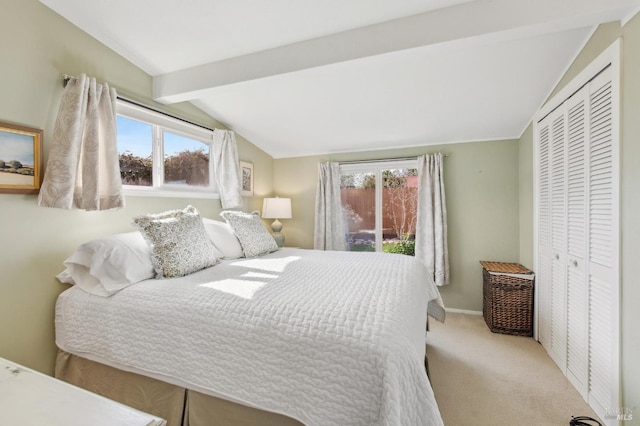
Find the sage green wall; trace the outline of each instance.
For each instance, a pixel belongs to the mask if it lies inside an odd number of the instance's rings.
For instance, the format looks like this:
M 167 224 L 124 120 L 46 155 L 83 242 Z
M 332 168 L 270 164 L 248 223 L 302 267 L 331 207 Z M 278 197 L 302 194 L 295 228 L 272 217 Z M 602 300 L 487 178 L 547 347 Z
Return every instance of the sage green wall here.
M 133 230 L 129 223 L 134 215 L 193 205 L 205 216 L 216 217 L 221 209 L 219 200 L 203 199 L 126 197 L 126 208 L 117 211 L 97 212 L 70 211 L 37 207 L 37 197 L 33 195 L 0 194 L 0 322 L 0 356 L 48 373 L 52 373 L 55 356 L 54 331 L 54 307 L 57 294 L 68 287 L 54 278 L 63 268 L 62 262 L 80 243 L 116 232 Z M 45 162 L 62 89 L 62 73 L 77 75 L 83 72 L 102 81 L 107 81 L 123 95 L 153 105 L 151 77 L 35 0 L 3 0 L 0 16 L 0 44 L 2 56 L 0 71 L 0 121 L 43 129 Z M 239 136 L 238 147 L 240 158 L 254 163 L 256 197 L 245 200 L 245 210 L 260 208 L 261 198 L 273 191 L 272 158 Z M 155 104 L 157 107 L 208 126 L 221 127 L 207 115 L 189 104 L 165 107 Z
M 533 239 L 533 204 L 534 202 L 533 189 L 533 127 L 531 123 L 520 138 L 519 143 L 519 212 L 520 216 L 519 231 L 520 243 L 519 262 L 526 267 L 533 270 L 534 266 Z
M 621 236 L 620 258 L 621 264 L 621 375 L 623 402 L 624 407 L 634 409 L 634 424 L 640 424 L 637 419 L 640 415 L 640 335 L 638 328 L 640 322 L 640 287 L 637 275 L 637 261 L 640 250 L 640 159 L 640 86 L 640 14 L 623 27 L 617 22 L 601 25 L 578 56 L 553 92 L 552 96 L 557 93 L 580 72 L 619 37 L 622 37 L 621 104 L 621 208 L 620 212 Z M 533 179 L 532 170 L 533 158 L 531 126 L 520 139 L 520 228 L 521 232 L 520 263 L 533 264 L 533 216 L 522 207 L 529 204 L 533 190 Z
M 621 315 L 622 331 L 621 337 L 623 402 L 624 406 L 634 408 L 634 422 L 640 415 L 640 333 L 638 326 L 640 322 L 640 290 L 637 261 L 640 250 L 640 15 L 636 15 L 634 19 L 623 27 L 623 52 L 621 158 L 621 221 L 622 239 L 621 255 L 622 267 L 621 274 L 622 282 L 621 299 L 622 311 Z
M 452 154 L 444 160 L 445 185 L 448 215 L 448 234 L 451 275 L 451 284 L 440 289 L 447 308 L 482 311 L 482 282 L 480 260 L 518 261 L 519 250 L 518 181 L 518 142 L 514 140 L 502 141 L 480 142 L 406 149 L 284 159 L 274 159 L 274 186 L 277 190 L 275 195 L 292 197 L 293 219 L 282 220 L 287 245 L 313 248 L 314 212 L 318 162 L 324 161 L 340 161 L 389 158 L 420 155 L 426 153 L 442 152 Z

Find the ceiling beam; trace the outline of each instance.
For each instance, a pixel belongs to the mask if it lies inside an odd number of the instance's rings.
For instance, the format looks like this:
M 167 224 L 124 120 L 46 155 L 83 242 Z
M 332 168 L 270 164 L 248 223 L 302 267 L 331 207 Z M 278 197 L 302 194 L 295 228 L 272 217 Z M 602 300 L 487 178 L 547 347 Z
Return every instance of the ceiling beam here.
M 237 57 L 206 64 L 153 77 L 154 100 L 165 103 L 173 103 L 193 100 L 218 87 L 294 72 L 401 50 L 430 46 L 437 48 L 457 43 L 462 46 L 493 41 L 502 41 L 594 25 L 619 19 L 637 6 L 637 0 L 476 0 L 451 7 L 376 24 Z

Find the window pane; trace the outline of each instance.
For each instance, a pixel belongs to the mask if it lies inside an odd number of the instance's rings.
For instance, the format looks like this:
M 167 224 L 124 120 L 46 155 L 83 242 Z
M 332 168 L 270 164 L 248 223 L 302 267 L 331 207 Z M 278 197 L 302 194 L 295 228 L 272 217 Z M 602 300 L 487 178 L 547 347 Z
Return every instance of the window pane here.
M 383 228 L 383 251 L 388 252 L 414 255 L 415 247 L 415 239 L 417 216 L 418 180 L 417 169 L 408 169 L 390 169 L 382 171 L 382 181 L 383 185 L 382 196 Z
M 164 132 L 164 183 L 172 185 L 195 186 L 209 186 L 209 149 L 208 145 L 196 140 L 168 132 Z
M 118 151 L 122 181 L 124 185 L 148 186 L 152 186 L 152 125 L 118 115 L 117 118 L 117 131 Z
M 352 174 L 341 174 L 341 199 L 343 207 L 343 214 L 345 221 L 347 249 L 351 251 L 375 251 L 375 183 L 376 179 L 374 173 L 352 173 Z

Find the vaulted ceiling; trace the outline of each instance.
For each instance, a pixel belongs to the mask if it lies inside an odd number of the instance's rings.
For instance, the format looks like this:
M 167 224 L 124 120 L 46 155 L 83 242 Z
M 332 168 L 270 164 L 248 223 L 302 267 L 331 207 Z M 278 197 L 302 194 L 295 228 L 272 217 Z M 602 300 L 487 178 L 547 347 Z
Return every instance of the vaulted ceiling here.
M 640 0 L 240 0 L 39 0 L 52 9 L 154 77 L 154 99 L 166 103 L 189 101 L 275 158 L 487 140 L 518 138 L 598 24 L 632 17 L 640 7 Z

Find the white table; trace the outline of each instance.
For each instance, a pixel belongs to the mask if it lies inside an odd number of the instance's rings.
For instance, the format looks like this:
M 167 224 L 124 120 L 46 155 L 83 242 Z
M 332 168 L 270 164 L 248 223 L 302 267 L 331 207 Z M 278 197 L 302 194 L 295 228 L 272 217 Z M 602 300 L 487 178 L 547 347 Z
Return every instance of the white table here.
M 166 422 L 162 419 L 145 413 L 74 386 L 7 360 L 0 357 L 0 425 L 33 426 L 165 426 Z

